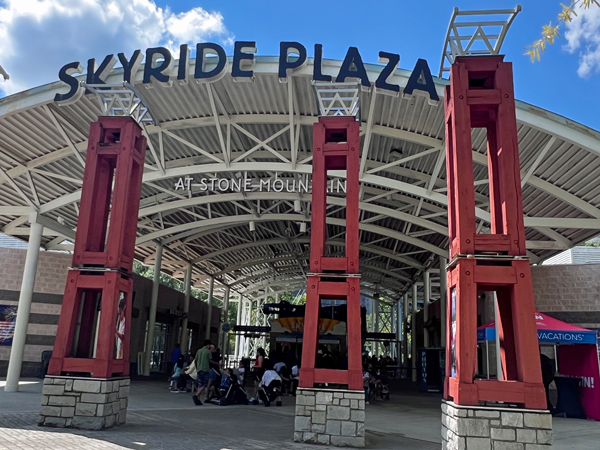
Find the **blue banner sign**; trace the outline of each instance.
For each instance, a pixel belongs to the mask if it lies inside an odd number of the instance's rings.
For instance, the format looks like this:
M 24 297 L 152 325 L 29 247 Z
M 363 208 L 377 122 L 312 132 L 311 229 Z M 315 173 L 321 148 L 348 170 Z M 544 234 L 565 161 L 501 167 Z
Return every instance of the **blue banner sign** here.
M 596 333 L 593 331 L 586 331 L 578 332 L 555 330 L 537 330 L 538 338 L 539 342 L 557 343 L 564 344 L 596 344 Z M 490 328 L 480 329 L 477 330 L 477 337 L 478 341 L 495 341 L 495 328 L 491 327 Z

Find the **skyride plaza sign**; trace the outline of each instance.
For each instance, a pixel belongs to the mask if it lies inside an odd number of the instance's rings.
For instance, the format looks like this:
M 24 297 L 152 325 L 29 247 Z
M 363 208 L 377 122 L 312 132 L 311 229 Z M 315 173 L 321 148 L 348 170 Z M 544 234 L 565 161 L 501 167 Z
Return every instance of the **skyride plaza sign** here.
M 185 44 L 180 46 L 180 56 L 176 68 L 174 59 L 169 49 L 162 47 L 146 49 L 142 83 L 148 87 L 157 84 L 170 87 L 174 80 L 182 84 L 188 83 L 191 75 L 197 83 L 208 83 L 217 81 L 229 73 L 236 82 L 254 80 L 254 74 L 251 69 L 257 49 L 255 41 L 239 41 L 234 43 L 234 50 L 229 71 L 230 62 L 222 46 L 214 43 L 201 43 L 196 45 L 196 56 L 192 76 L 190 68 L 191 63 L 189 46 Z M 346 55 L 335 78 L 330 75 L 323 74 L 323 49 L 321 44 L 315 44 L 312 79 L 318 82 L 344 82 L 348 80 L 359 80 L 363 89 L 369 90 L 373 85 L 369 79 L 361 56 L 356 47 L 349 47 Z M 304 68 L 308 64 L 307 49 L 299 42 L 280 42 L 278 75 L 281 82 L 286 82 L 289 75 Z M 403 90 L 404 95 L 422 93 L 429 96 L 429 101 L 436 104 L 439 100 L 427 61 L 423 59 L 419 59 Z M 74 75 L 83 73 L 83 68 L 80 62 L 72 62 L 62 67 L 59 72 L 59 79 L 69 87 L 69 92 L 55 94 L 54 101 L 64 104 L 77 101 L 86 90 Z M 379 62 L 386 64 L 373 84 L 379 92 L 397 96 L 400 91 L 400 86 L 387 82 L 399 65 L 400 55 L 381 51 L 379 55 Z M 88 59 L 85 83 L 89 85 L 106 84 L 106 79 L 118 61 L 111 53 L 98 66 L 95 59 Z M 144 57 L 141 50 L 135 50 L 129 59 L 123 52 L 116 55 L 123 68 L 123 82 L 132 84 Z

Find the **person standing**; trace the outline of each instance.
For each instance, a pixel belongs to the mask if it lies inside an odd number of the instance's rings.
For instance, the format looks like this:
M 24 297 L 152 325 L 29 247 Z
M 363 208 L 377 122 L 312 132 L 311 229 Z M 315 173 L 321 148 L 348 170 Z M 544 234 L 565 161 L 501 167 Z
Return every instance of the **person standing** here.
M 212 392 L 211 387 L 213 386 L 217 387 L 221 378 L 220 366 L 221 358 L 220 349 L 215 348 L 214 344 L 210 346 L 211 354 L 211 359 L 209 362 L 210 367 L 209 378 L 208 386 L 206 390 L 206 395 L 205 402 L 210 401 L 212 396 L 211 393 Z
M 198 406 L 203 405 L 199 398 L 203 391 L 207 388 L 209 380 L 210 362 L 212 356 L 211 347 L 212 345 L 210 340 L 206 339 L 203 343 L 203 345 L 196 354 L 196 357 L 194 361 L 197 372 L 197 388 L 196 392 L 192 397 L 194 404 Z
M 260 382 L 265 371 L 265 365 L 266 353 L 262 347 L 257 349 L 257 355 L 256 359 L 254 363 L 253 369 L 254 389 L 253 396 L 249 401 L 254 404 L 258 404 L 258 386 Z
M 126 323 L 125 311 L 126 305 L 125 299 L 120 299 L 118 306 L 118 313 L 115 333 L 116 339 L 115 359 L 123 359 L 124 355 L 124 349 L 123 344 L 125 339 Z

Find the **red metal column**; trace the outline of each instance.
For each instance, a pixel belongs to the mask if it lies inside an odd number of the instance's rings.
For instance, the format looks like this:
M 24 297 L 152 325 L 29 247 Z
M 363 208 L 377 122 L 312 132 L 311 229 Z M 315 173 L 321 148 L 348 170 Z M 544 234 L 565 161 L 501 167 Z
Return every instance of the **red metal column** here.
M 310 272 L 308 279 L 302 358 L 302 367 L 299 383 L 300 387 L 313 387 L 315 383 L 334 383 L 347 385 L 351 389 L 362 389 L 360 294 L 359 259 L 359 208 L 359 150 L 360 146 L 359 125 L 353 117 L 321 117 L 313 129 L 313 167 Z M 323 299 L 345 300 L 347 304 L 347 328 L 348 370 L 320 369 L 315 367 L 319 330 L 319 312 Z M 342 257 L 330 257 L 326 255 L 327 226 L 326 222 L 327 170 L 347 170 L 346 193 L 346 254 Z
M 530 270 L 526 255 L 514 95 L 511 64 L 504 62 L 502 56 L 458 57 L 451 69 L 451 84 L 446 89 L 445 103 L 449 232 L 451 261 L 447 274 L 447 317 L 448 321 L 445 396 L 458 404 L 475 405 L 482 401 L 498 401 L 521 404 L 527 408 L 546 409 L 546 403 L 541 373 L 534 313 L 534 301 Z M 500 319 L 497 324 L 502 341 L 502 378 L 496 381 L 474 380 L 477 364 L 477 291 L 495 291 L 498 301 Z M 476 233 L 475 200 L 471 130 L 476 127 L 487 129 L 487 150 L 491 227 L 490 235 Z
M 108 377 L 129 374 L 129 349 L 133 284 L 130 274 L 132 270 L 146 141 L 138 124 L 130 117 L 101 117 L 98 121 L 91 124 L 73 261 L 73 269 L 69 271 L 57 332 L 53 354 L 48 371 L 49 375 L 60 375 L 66 373 L 83 373 L 98 377 Z

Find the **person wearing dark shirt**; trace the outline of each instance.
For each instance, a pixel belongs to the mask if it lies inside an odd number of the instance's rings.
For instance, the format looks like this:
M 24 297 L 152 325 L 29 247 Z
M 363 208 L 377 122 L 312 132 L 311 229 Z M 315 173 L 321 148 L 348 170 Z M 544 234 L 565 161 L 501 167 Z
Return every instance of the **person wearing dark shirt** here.
M 181 348 L 179 343 L 177 343 L 173 349 L 171 353 L 170 364 L 168 368 L 168 372 L 171 372 L 176 366 L 179 359 L 182 354 Z
M 212 354 L 209 363 L 210 366 L 208 387 L 206 391 L 207 396 L 205 401 L 210 401 L 211 397 L 212 387 L 218 387 L 221 378 L 220 365 L 221 357 L 220 350 L 213 345 L 211 345 L 211 350 Z
M 549 411 L 553 412 L 554 408 L 550 400 L 549 389 L 550 385 L 554 379 L 555 368 L 553 363 L 551 359 L 547 356 L 543 354 L 540 354 L 540 358 L 543 383 L 546 395 L 547 405 Z

